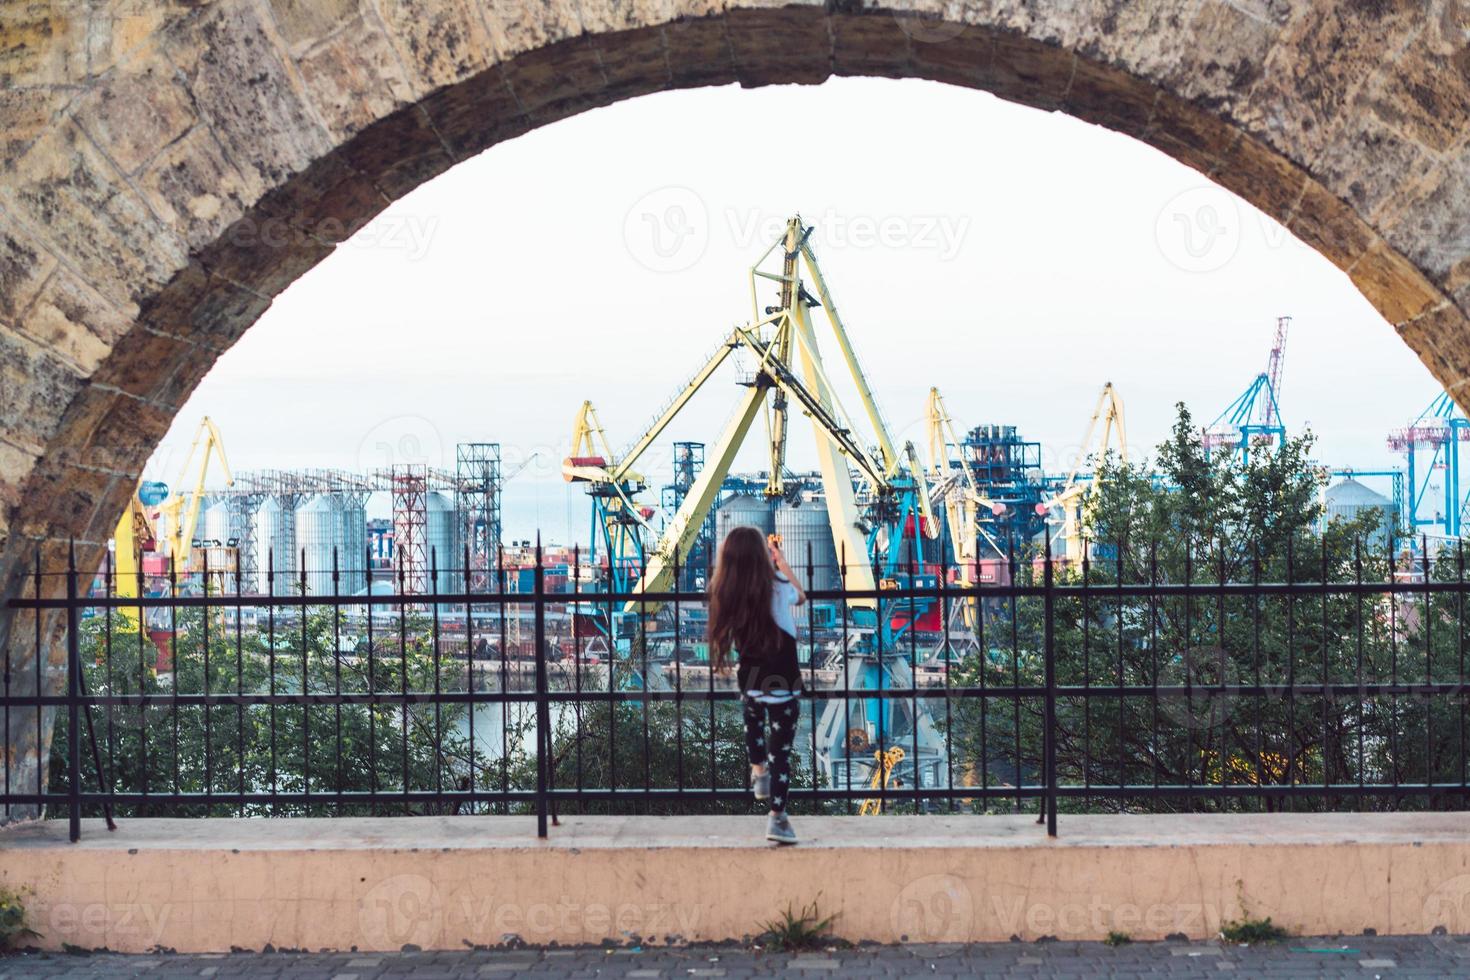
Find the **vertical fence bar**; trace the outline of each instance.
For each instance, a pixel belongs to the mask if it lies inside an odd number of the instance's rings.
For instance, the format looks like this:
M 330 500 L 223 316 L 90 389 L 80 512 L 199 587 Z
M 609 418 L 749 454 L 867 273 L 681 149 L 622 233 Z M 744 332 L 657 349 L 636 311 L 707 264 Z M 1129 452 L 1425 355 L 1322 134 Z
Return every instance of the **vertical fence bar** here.
M 81 760 L 81 737 L 79 715 L 81 696 L 81 663 L 78 631 L 77 604 L 78 594 L 74 542 L 69 545 L 67 577 L 67 604 L 68 692 L 67 702 L 68 716 L 69 837 L 75 844 L 80 838 L 81 803 L 80 798 Z M 43 650 L 38 646 L 36 655 L 39 662 Z M 38 704 L 37 713 L 44 710 Z M 40 742 L 37 748 L 39 761 Z
M 1044 662 L 1046 695 L 1045 700 L 1044 767 L 1046 787 L 1046 823 L 1048 837 L 1057 836 L 1056 711 L 1056 684 L 1054 627 L 1055 609 L 1053 561 L 1049 533 L 1044 538 Z
M 537 747 L 536 800 L 537 836 L 545 839 L 548 835 L 547 769 L 551 747 L 547 676 L 545 658 L 545 599 L 543 575 L 544 570 L 540 537 L 538 532 L 535 553 L 535 566 L 533 584 L 534 622 Z

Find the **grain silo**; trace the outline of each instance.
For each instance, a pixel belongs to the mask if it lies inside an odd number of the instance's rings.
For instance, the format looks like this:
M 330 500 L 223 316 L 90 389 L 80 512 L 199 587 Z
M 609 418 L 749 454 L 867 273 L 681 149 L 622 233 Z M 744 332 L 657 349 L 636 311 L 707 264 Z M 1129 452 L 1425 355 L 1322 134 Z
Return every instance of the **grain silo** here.
M 825 499 L 819 498 L 782 502 L 775 511 L 774 522 L 775 533 L 782 537 L 782 549 L 793 569 L 808 589 L 830 590 L 839 588 L 838 559 L 834 546 Z M 808 549 L 812 568 L 808 570 Z M 857 561 L 862 562 L 865 556 L 857 556 Z
M 720 505 L 715 514 L 715 540 L 717 549 L 731 530 L 739 526 L 754 526 L 766 535 L 775 532 L 774 511 L 772 503 L 761 495 L 740 493 L 730 496 Z
M 254 516 L 255 540 L 257 544 L 255 587 L 260 594 L 290 595 L 294 592 L 296 554 L 294 510 L 284 506 L 275 496 L 269 496 L 262 501 Z
M 231 519 L 229 498 L 222 496 L 209 500 L 203 511 L 202 519 L 195 533 L 197 539 L 204 546 L 226 546 L 233 536 L 231 532 Z
M 1328 520 L 1352 521 L 1372 511 L 1378 517 L 1377 528 L 1364 542 L 1376 548 L 1386 547 L 1390 532 L 1396 528 L 1397 516 L 1392 500 L 1355 480 L 1349 478 L 1325 489 L 1325 515 Z
M 308 498 L 298 505 L 295 511 L 296 546 L 302 562 L 296 581 L 304 570 L 307 595 L 329 595 L 332 591 L 333 548 L 339 543 L 340 529 L 339 507 L 330 494 L 319 494 Z M 294 586 L 284 593 L 291 594 L 295 591 Z M 278 579 L 278 593 L 281 584 Z
M 425 580 L 428 591 L 442 593 L 460 592 L 462 580 L 463 552 L 459 519 L 452 501 L 446 495 L 436 492 L 430 492 L 425 495 L 426 522 Z M 438 575 L 432 583 L 428 581 L 430 567 L 436 568 Z
M 365 589 L 368 579 L 367 567 L 367 516 L 361 499 L 354 495 L 333 495 L 337 511 L 339 523 L 337 540 L 339 577 L 338 590 L 343 595 L 355 594 Z

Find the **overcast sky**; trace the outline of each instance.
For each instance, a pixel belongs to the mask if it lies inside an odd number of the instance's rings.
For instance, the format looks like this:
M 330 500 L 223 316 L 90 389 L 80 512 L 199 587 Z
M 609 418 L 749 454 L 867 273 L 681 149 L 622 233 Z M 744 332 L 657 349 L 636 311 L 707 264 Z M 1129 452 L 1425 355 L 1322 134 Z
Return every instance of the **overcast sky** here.
M 457 441 L 499 441 L 508 466 L 541 453 L 505 490 L 507 534 L 526 537 L 538 523 L 553 541 L 584 536 L 584 504 L 558 478 L 578 405 L 592 399 L 616 449 L 635 438 L 729 327 L 749 317 L 747 268 L 793 211 L 815 225 L 816 252 L 895 435 L 921 441 L 926 392 L 937 384 L 961 429 L 985 422 L 1011 423 L 1046 445 L 1052 468 L 1071 461 L 1102 383 L 1112 381 L 1125 399 L 1131 447 L 1148 450 L 1165 436 L 1181 399 L 1207 424 L 1264 369 L 1276 316 L 1293 315 L 1282 388 L 1282 413 L 1293 432 L 1310 424 L 1323 462 L 1374 469 L 1401 463 L 1384 449 L 1386 431 L 1416 415 L 1439 391 L 1426 369 L 1340 271 L 1248 205 L 1146 145 L 1068 117 L 1015 106 L 985 94 L 923 81 L 836 79 L 817 87 L 718 88 L 653 95 L 568 119 L 491 149 L 409 194 L 286 291 L 201 383 L 149 465 L 148 477 L 172 482 L 201 414 L 219 423 L 234 468 L 329 466 L 364 469 L 410 460 L 452 468 Z M 670 437 L 712 443 L 740 390 L 723 375 L 670 430 Z M 793 463 L 810 462 L 811 431 L 803 425 L 792 439 Z M 666 449 L 643 463 L 656 487 L 670 468 Z M 758 469 L 763 457 L 755 446 L 739 462 Z

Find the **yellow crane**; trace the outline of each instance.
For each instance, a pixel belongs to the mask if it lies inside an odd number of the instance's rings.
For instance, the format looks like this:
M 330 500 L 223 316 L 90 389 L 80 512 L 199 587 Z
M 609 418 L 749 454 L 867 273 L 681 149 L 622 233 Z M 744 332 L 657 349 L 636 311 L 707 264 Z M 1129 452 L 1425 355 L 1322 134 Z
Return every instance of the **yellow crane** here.
M 998 554 L 1005 550 L 981 525 L 982 511 L 997 516 L 1004 514 L 1006 505 L 993 500 L 981 493 L 969 461 L 962 450 L 950 452 L 963 445 L 938 388 L 932 387 L 928 398 L 926 430 L 929 456 L 930 495 L 944 507 L 960 585 L 968 589 L 975 584 L 978 565 L 978 540 L 987 539 Z M 976 626 L 977 604 L 970 599 L 961 604 L 964 625 L 972 629 Z
M 192 545 L 204 496 L 204 488 L 212 455 L 216 456 L 224 474 L 226 486 L 232 486 L 234 481 L 226 458 L 222 438 L 218 429 L 209 417 L 205 416 L 201 419 L 189 452 L 185 459 L 173 493 L 159 505 L 160 516 L 167 519 L 165 542 L 179 572 L 189 571 L 192 564 Z M 186 495 L 181 490 L 189 476 L 190 466 L 198 453 L 199 459 L 197 475 L 192 484 L 192 491 Z
M 129 499 L 128 505 L 118 523 L 114 536 L 114 592 L 118 598 L 137 598 L 139 594 L 139 572 L 143 553 L 155 547 L 155 528 L 140 497 L 141 481 Z M 142 608 L 120 608 L 117 613 L 128 631 L 140 629 L 142 620 Z
M 633 592 L 660 592 L 671 586 L 675 554 L 685 555 L 700 530 L 756 417 L 765 409 L 769 444 L 768 494 L 781 495 L 791 402 L 812 420 L 834 546 L 846 559 L 844 587 L 856 591 L 876 589 L 851 468 L 855 468 L 867 495 L 891 494 L 911 477 L 921 489 L 917 506 L 930 528 L 935 525 L 923 474 L 906 472 L 915 455 L 907 445 L 902 454 L 895 448 L 808 240 L 811 230 L 798 218 L 789 219 L 785 231 L 750 268 L 751 321 L 733 328 L 650 426 L 620 458 L 613 459 L 589 405 L 584 405 L 574 431 L 573 455 L 563 464 L 566 478 L 619 487 L 639 480 L 632 466 L 730 356 L 740 350 L 753 357 L 757 364 L 714 450 L 648 556 L 645 570 Z M 877 443 L 870 451 L 855 435 L 858 429 L 839 401 L 822 359 L 810 310 L 820 306 Z M 762 280 L 779 283 L 781 304 L 762 309 L 757 295 Z M 781 272 L 761 268 L 779 249 Z M 875 599 L 852 599 L 852 607 L 875 608 Z
M 1061 536 L 1064 542 L 1066 556 L 1080 559 L 1082 525 L 1085 505 L 1093 498 L 1102 465 L 1115 443 L 1121 461 L 1127 463 L 1127 443 L 1123 403 L 1112 383 L 1108 381 L 1101 391 L 1071 470 L 1058 493 L 1037 505 L 1038 512 L 1061 511 Z M 1088 471 L 1085 479 L 1082 471 L 1085 466 Z
M 876 764 L 868 786 L 872 789 L 886 788 L 890 785 L 891 775 L 894 769 L 905 756 L 904 750 L 897 745 L 886 750 L 877 750 L 873 753 Z M 876 815 L 881 812 L 882 802 L 880 797 L 872 797 L 863 800 L 859 810 L 859 815 Z

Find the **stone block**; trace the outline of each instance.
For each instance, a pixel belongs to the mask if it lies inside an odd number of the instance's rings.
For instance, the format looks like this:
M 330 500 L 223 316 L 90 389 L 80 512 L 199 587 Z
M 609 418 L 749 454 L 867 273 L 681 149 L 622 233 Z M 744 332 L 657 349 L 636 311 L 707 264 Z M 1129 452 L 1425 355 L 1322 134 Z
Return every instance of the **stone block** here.
M 216 354 L 228 349 L 269 304 L 270 300 L 238 284 L 207 273 L 197 263 L 184 272 L 165 292 L 140 311 L 139 322 L 162 334 L 174 337 Z
M 286 61 L 287 56 L 274 33 L 261 18 L 263 8 L 244 4 L 218 4 L 201 9 L 196 15 L 176 21 L 164 33 L 162 44 L 169 58 L 186 77 L 197 111 L 222 143 L 225 154 L 245 179 L 246 199 L 252 201 L 307 167 L 312 160 L 332 149 L 330 137 L 317 122 Z
M 214 359 L 212 353 L 204 351 L 180 337 L 162 333 L 138 324 L 117 342 L 106 362 L 100 365 L 93 377 L 94 382 L 135 396 L 178 406 Z M 201 361 L 206 362 L 203 368 L 193 369 L 189 367 Z M 189 376 L 183 383 L 179 379 L 181 374 Z
M 1363 217 L 1370 217 L 1384 210 L 1392 211 L 1402 206 L 1402 201 L 1394 202 L 1418 181 L 1405 181 L 1404 174 L 1424 174 L 1433 169 L 1436 163 L 1420 145 L 1407 139 L 1397 130 L 1385 125 L 1381 119 L 1370 113 L 1363 113 L 1344 126 L 1325 147 L 1313 165 L 1313 170 L 1323 184 L 1352 205 Z
M 1331 141 L 1348 116 L 1366 81 L 1383 66 L 1386 52 L 1394 42 L 1417 31 L 1423 6 L 1415 0 L 1383 0 L 1360 4 L 1316 2 L 1296 8 L 1266 60 L 1264 74 L 1236 115 L 1249 129 L 1275 149 L 1303 162 L 1313 162 Z
M 1351 206 L 1314 181 L 1308 181 L 1305 192 L 1290 219 L 1288 229 L 1300 239 L 1341 269 L 1348 269 L 1378 238 L 1367 224 Z
M 1470 146 L 1429 174 L 1403 197 L 1408 199 L 1403 208 L 1391 216 L 1385 216 L 1379 221 L 1381 234 L 1433 278 L 1443 279 L 1470 256 Z
M 1155 105 L 1158 99 L 1158 89 L 1123 72 L 1079 58 L 1062 104 L 1064 111 L 1083 119 L 1136 138 L 1141 137 L 1149 131 Z
M 743 87 L 756 87 L 771 84 L 818 84 L 832 75 L 831 50 L 825 11 L 821 5 L 794 5 L 773 9 L 752 9 L 743 6 L 731 9 L 725 15 L 737 78 Z
M 27 314 L 18 325 L 20 331 L 64 358 L 82 375 L 90 375 L 108 355 L 116 341 L 131 326 L 131 311 L 127 313 L 118 310 L 67 270 L 59 269 L 50 279 Z
M 154 156 L 193 127 L 196 121 L 188 93 L 174 76 L 173 68 L 161 57 L 154 56 L 138 62 L 121 65 L 84 95 L 77 103 L 73 116 L 123 173 L 134 174 Z
M 891 14 L 834 14 L 830 18 L 834 72 L 843 76 L 873 76 L 895 78 L 911 77 L 915 72 L 910 53 L 911 39 L 918 30 L 942 30 L 949 25 L 937 19 L 931 21 L 914 18 L 901 19 Z
M 1418 355 L 1433 376 L 1463 406 L 1470 395 L 1470 346 L 1470 321 L 1462 311 L 1450 304 L 1445 304 L 1428 313 L 1398 324 L 1396 328 L 1400 336 Z
M 672 73 L 674 87 L 686 87 L 727 84 L 736 81 L 735 68 L 725 20 L 721 17 L 701 17 L 676 21 L 663 28 L 663 36 Z
M 57 466 L 44 463 L 34 471 L 25 491 L 26 496 L 35 498 L 35 505 L 25 508 L 25 517 L 19 527 L 19 533 L 35 536 L 67 536 L 74 533 L 87 540 L 95 529 L 94 524 L 110 487 L 121 478 L 106 472 L 73 466 Z M 120 507 L 110 522 L 114 527 L 121 512 Z
M 378 123 L 372 132 L 343 146 L 336 154 L 340 163 L 351 171 L 368 179 L 385 202 L 398 199 L 421 184 L 447 170 L 457 161 L 452 157 L 424 111 L 416 105 L 402 109 Z M 355 192 L 366 193 L 366 187 L 356 187 Z
M 1258 141 L 1247 137 L 1237 141 L 1224 153 L 1220 168 L 1211 175 L 1221 185 L 1241 196 L 1270 217 L 1283 224 L 1287 223 L 1304 194 L 1309 179 L 1304 172 Z
M 503 72 L 495 68 L 468 81 L 428 96 L 419 106 L 455 159 L 466 159 L 499 142 L 523 134 L 534 125 L 522 111 Z
M 5 420 L 5 439 L 23 449 L 37 451 L 47 447 L 61 416 L 83 383 L 75 367 L 47 348 L 6 327 L 0 326 L 0 418 Z
M 279 34 L 292 54 L 298 56 L 340 30 L 344 24 L 360 19 L 364 8 L 362 0 L 269 0 L 269 4 Z
M 182 237 L 191 254 L 206 246 L 243 215 L 253 201 L 253 191 L 246 179 L 225 156 L 222 149 L 207 128 L 200 126 L 165 148 L 136 181 L 155 213 Z
M 641 30 L 597 39 L 591 42 L 595 46 L 601 64 L 603 79 L 601 87 L 607 90 L 613 99 L 618 100 L 668 88 L 672 79 L 662 33 L 655 30 Z
M 474 5 L 464 0 L 380 0 L 378 10 L 416 91 L 421 95 L 443 86 L 459 82 L 489 68 L 495 61 L 486 22 Z
M 174 270 L 184 264 L 184 244 L 158 223 L 143 201 L 137 197 L 74 122 L 67 121 L 41 138 L 7 175 L 5 191 L 15 208 L 33 225 L 44 229 L 45 239 L 80 272 L 90 285 L 120 307 L 168 279 Z
M 1443 301 L 1443 297 L 1413 264 L 1381 240 L 1371 246 L 1348 271 L 1352 280 L 1389 323 L 1398 324 L 1414 319 Z M 1470 359 L 1465 365 L 1470 368 Z
M 990 31 L 977 27 L 968 27 L 958 33 L 942 31 L 926 34 L 922 43 L 912 43 L 909 55 L 916 75 L 956 85 L 993 91 L 994 77 L 994 36 Z M 918 29 L 912 25 L 907 25 L 907 30 L 911 32 Z
M 560 104 L 584 98 L 605 88 L 607 81 L 597 46 L 588 39 L 577 39 L 562 42 L 515 58 L 502 65 L 502 71 L 521 108 L 539 123 L 569 114 L 558 109 Z
M 0 322 L 15 326 L 43 284 L 57 266 L 55 258 L 13 224 L 5 220 L 6 216 L 0 210 Z
M 1008 35 L 999 35 L 995 38 L 991 57 L 980 80 L 980 85 L 1002 98 L 1050 111 L 1061 107 L 1073 75 L 1075 55 L 1062 48 Z
M 521 54 L 583 34 L 583 23 L 578 4 L 564 0 L 545 0 L 539 3 L 528 0 L 478 0 L 476 5 L 484 18 L 495 60 L 502 63 Z
M 65 92 L 47 88 L 7 88 L 0 85 L 0 167 L 8 167 L 26 151 L 33 142 L 52 126 L 56 117 L 60 115 L 67 101 Z
M 330 38 L 299 58 L 297 63 L 313 104 L 326 123 L 334 140 L 344 141 L 367 126 L 414 100 L 414 90 L 394 50 L 374 19 L 360 16 L 352 19 Z

